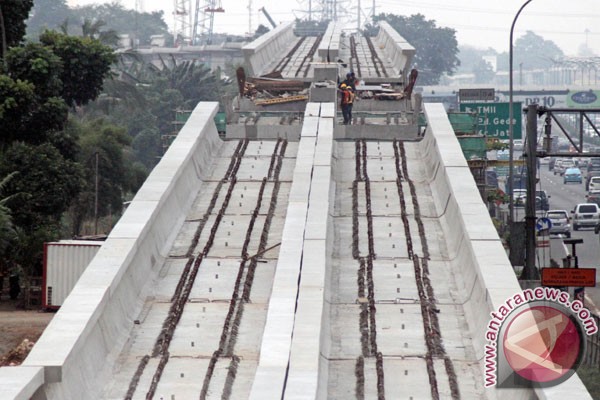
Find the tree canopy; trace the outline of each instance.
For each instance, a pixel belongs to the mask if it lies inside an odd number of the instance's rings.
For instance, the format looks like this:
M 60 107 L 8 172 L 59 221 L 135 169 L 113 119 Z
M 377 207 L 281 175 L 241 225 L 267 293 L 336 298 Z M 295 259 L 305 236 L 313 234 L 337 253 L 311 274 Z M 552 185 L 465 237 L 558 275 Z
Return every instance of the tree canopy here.
M 0 58 L 3 58 L 7 48 L 14 46 L 20 43 L 25 35 L 26 27 L 25 21 L 33 5 L 33 0 L 3 0 L 0 4 Z
M 419 83 L 425 85 L 438 84 L 440 77 L 444 74 L 452 75 L 460 64 L 458 57 L 458 46 L 455 29 L 438 27 L 435 20 L 427 20 L 423 14 L 412 15 L 408 17 L 399 15 L 382 13 L 374 17 L 374 22 L 385 20 L 402 36 L 412 45 L 416 48 L 416 54 L 414 60 L 416 67 L 419 71 Z M 366 29 L 372 31 L 371 26 Z
M 151 35 L 164 35 L 167 39 L 171 37 L 162 11 L 146 13 L 128 9 L 116 2 L 108 4 L 96 4 L 73 8 L 69 8 L 64 0 L 36 0 L 31 17 L 27 22 L 27 34 L 31 37 L 35 37 L 47 29 L 55 30 L 66 29 L 66 33 L 96 38 L 107 44 L 116 45 L 117 33 L 138 39 L 140 45 L 149 45 Z M 109 32 L 112 36 L 109 41 L 104 41 L 104 37 Z M 104 27 L 102 32 L 97 28 Z

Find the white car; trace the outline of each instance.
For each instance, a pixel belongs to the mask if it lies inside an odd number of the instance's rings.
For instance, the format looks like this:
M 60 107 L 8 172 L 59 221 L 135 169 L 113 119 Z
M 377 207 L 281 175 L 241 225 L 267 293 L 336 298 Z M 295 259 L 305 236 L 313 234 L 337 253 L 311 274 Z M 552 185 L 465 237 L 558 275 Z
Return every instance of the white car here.
M 581 203 L 576 205 L 575 209 L 573 211 L 573 230 L 576 231 L 581 227 L 594 227 L 600 223 L 600 207 L 595 203 Z
M 513 142 L 513 150 L 522 151 L 524 148 L 524 141 L 520 139 L 514 139 Z
M 590 193 L 594 193 L 600 191 L 600 176 L 592 176 L 590 180 L 588 189 Z
M 572 168 L 576 168 L 575 162 L 571 159 L 566 159 L 565 161 L 564 159 L 560 165 L 560 169 L 558 172 L 561 176 L 564 175 L 565 171 L 568 169 Z
M 550 235 L 558 234 L 566 235 L 567 239 L 571 237 L 571 230 L 569 213 L 565 210 L 550 210 L 545 213 L 546 218 L 550 219 L 552 225 L 549 231 Z
M 514 189 L 512 194 L 513 198 L 513 203 L 514 201 L 515 206 L 524 206 L 526 201 L 527 196 L 527 192 L 526 189 Z

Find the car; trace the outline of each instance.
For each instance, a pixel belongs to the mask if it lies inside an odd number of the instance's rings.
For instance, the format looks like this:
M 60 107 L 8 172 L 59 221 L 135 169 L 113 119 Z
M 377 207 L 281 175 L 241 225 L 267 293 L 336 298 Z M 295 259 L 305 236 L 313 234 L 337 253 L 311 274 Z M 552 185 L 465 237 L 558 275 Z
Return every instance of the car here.
M 590 189 L 590 183 L 592 178 L 600 176 L 600 170 L 592 170 L 587 173 L 585 185 L 587 186 L 585 187 L 586 191 L 589 191 Z
M 595 176 L 591 177 L 589 182 L 588 185 L 588 190 L 589 192 L 600 191 L 600 176 Z
M 548 166 L 548 170 L 551 171 L 553 170 L 555 165 L 556 159 L 557 158 L 552 157 L 549 159 Z
M 560 173 L 562 168 L 563 159 L 557 159 L 554 164 L 553 167 L 553 174 L 556 175 Z
M 576 205 L 573 211 L 573 230 L 576 231 L 581 227 L 595 227 L 600 221 L 600 206 L 595 203 L 581 203 Z
M 548 211 L 550 207 L 549 206 L 549 199 L 551 196 L 547 194 L 545 190 L 537 190 L 536 193 L 536 210 L 539 210 Z M 539 202 L 538 200 L 539 197 Z
M 565 210 L 548 210 L 544 216 L 550 220 L 552 224 L 549 233 L 552 235 L 556 235 L 560 234 L 564 235 L 568 238 L 572 237 L 571 236 L 571 230 L 569 213 Z
M 600 207 L 600 193 L 598 192 L 591 192 L 587 195 L 586 196 L 586 201 L 589 203 L 595 203 L 599 205 Z
M 566 184 L 570 182 L 575 182 L 581 184 L 583 181 L 581 170 L 578 168 L 568 168 L 564 173 L 564 184 Z
M 513 142 L 513 150 L 522 151 L 524 148 L 524 141 L 521 139 L 514 139 Z
M 513 201 L 516 207 L 517 206 L 524 206 L 526 201 L 527 193 L 526 189 L 514 189 L 512 196 L 513 196 Z
M 576 166 L 574 160 L 570 159 L 566 159 L 561 162 L 560 169 L 561 170 L 557 172 L 562 176 L 563 176 L 566 170 L 572 168 L 576 168 Z

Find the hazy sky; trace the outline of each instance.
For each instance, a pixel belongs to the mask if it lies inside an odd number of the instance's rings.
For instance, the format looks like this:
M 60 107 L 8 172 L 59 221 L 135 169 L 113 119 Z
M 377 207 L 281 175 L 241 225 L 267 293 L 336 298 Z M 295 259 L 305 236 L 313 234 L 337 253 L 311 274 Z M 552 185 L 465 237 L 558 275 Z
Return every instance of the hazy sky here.
M 362 18 L 370 14 L 374 2 L 378 13 L 384 12 L 405 15 L 421 13 L 428 19 L 434 19 L 438 26 L 456 29 L 459 45 L 471 45 L 482 48 L 492 47 L 499 51 L 508 51 L 510 26 L 516 13 L 525 0 L 458 0 L 446 1 L 438 0 L 416 1 L 387 0 L 336 0 L 344 3 L 347 10 L 356 16 L 359 1 L 364 14 Z M 600 0 L 533 0 L 520 15 L 515 30 L 515 40 L 527 30 L 531 30 L 546 39 L 554 41 L 567 55 L 576 55 L 580 45 L 586 43 L 600 56 Z M 282 22 L 305 16 L 300 10 L 308 10 L 310 0 L 252 0 L 252 31 L 261 23 L 268 26 L 266 18 L 257 10 L 264 6 L 276 22 Z M 248 32 L 249 22 L 248 0 L 222 0 L 222 5 L 225 10 L 224 14 L 215 14 L 215 32 L 228 32 L 242 35 Z M 172 11 L 175 0 L 141 0 L 146 11 L 164 10 L 167 23 L 173 25 Z M 97 0 L 68 0 L 69 5 L 85 5 L 100 2 Z M 119 0 L 126 7 L 131 8 L 135 7 L 135 0 Z M 312 0 L 312 9 L 317 9 L 325 0 Z M 186 0 L 195 5 L 197 0 Z M 200 0 L 203 5 L 205 0 Z

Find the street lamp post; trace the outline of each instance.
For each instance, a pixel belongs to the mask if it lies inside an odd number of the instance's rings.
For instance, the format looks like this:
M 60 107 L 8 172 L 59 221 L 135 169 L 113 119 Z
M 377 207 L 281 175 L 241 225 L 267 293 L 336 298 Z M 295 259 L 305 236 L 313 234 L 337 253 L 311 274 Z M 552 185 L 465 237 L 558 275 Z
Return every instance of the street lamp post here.
M 527 0 L 520 8 L 515 16 L 511 26 L 510 32 L 509 55 L 509 174 L 508 178 L 511 191 L 509 198 L 509 214 L 510 222 L 509 220 L 511 247 L 512 250 L 512 242 L 514 239 L 513 235 L 514 213 L 514 198 L 513 200 L 514 184 L 514 136 L 513 127 L 514 123 L 513 102 L 513 35 L 516 22 L 521 12 L 532 0 Z

